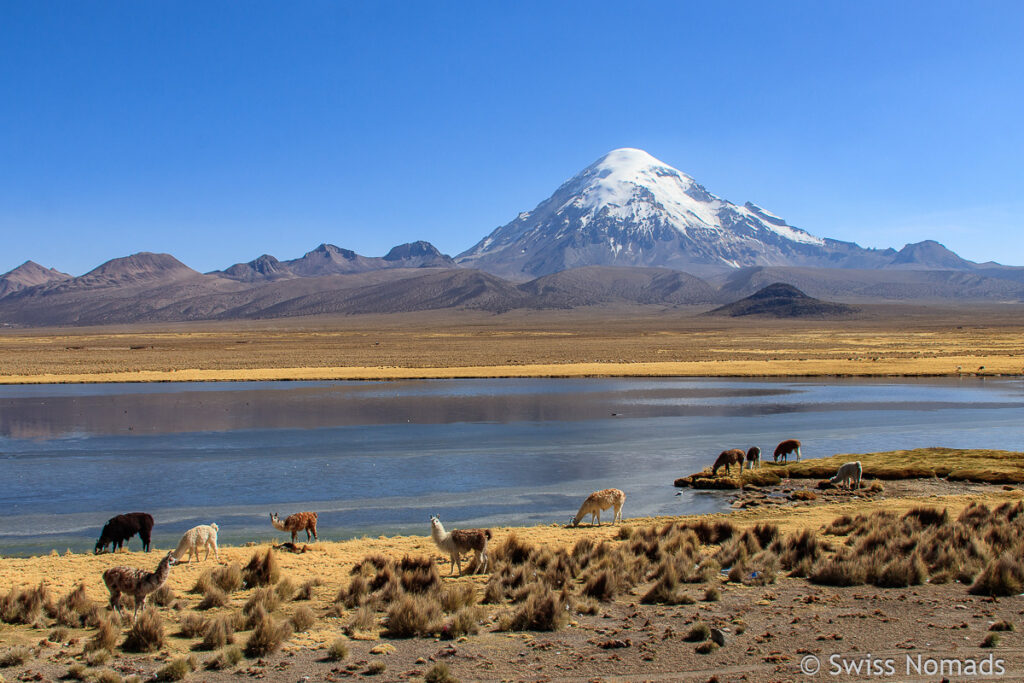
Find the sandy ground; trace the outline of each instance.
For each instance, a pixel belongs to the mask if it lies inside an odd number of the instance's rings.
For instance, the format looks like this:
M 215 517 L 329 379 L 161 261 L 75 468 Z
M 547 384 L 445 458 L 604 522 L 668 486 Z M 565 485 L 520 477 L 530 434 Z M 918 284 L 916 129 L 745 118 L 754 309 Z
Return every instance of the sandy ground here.
M 597 615 L 574 614 L 568 628 L 552 633 L 500 634 L 487 619 L 478 634 L 452 643 L 431 638 L 387 639 L 372 635 L 349 642 L 351 656 L 340 664 L 324 661 L 324 648 L 341 635 L 345 617 L 324 616 L 339 588 L 347 584 L 350 566 L 366 555 L 379 552 L 395 558 L 408 554 L 430 554 L 442 561 L 442 574 L 450 570 L 426 535 L 315 543 L 305 555 L 279 553 L 283 574 L 297 585 L 314 577 L 323 581 L 308 604 L 319 617 L 311 631 L 294 636 L 280 652 L 261 660 L 244 660 L 238 670 L 226 672 L 197 671 L 192 680 L 236 680 L 245 675 L 275 680 L 339 680 L 351 677 L 385 680 L 418 680 L 434 661 L 445 661 L 459 680 L 628 680 L 763 681 L 812 680 L 799 671 L 801 658 L 818 655 L 824 667 L 819 680 L 867 680 L 863 675 L 827 675 L 831 654 L 858 661 L 868 655 L 894 659 L 898 674 L 888 680 L 939 680 L 942 676 L 906 675 L 906 657 L 986 658 L 991 654 L 1004 662 L 1006 680 L 1024 680 L 1024 643 L 1019 632 L 1004 633 L 997 649 L 978 648 L 993 621 L 1007 620 L 1023 627 L 1024 603 L 1017 597 L 997 600 L 970 596 L 963 584 L 926 585 L 903 589 L 817 587 L 804 579 L 780 578 L 776 584 L 759 587 L 720 583 L 721 601 L 699 601 L 707 585 L 691 586 L 697 604 L 667 607 L 638 604 L 644 587 L 602 605 Z M 805 528 L 820 529 L 838 515 L 882 509 L 902 512 L 922 504 L 946 508 L 954 515 L 974 499 L 992 506 L 1024 497 L 1023 491 L 995 486 L 957 484 L 951 489 L 929 481 L 918 488 L 907 482 L 887 482 L 886 494 L 873 500 L 851 496 L 822 502 L 748 508 L 727 516 L 740 527 L 770 521 L 786 532 Z M 144 567 L 157 564 L 159 549 L 149 553 L 129 552 L 101 555 L 58 555 L 0 559 L 0 592 L 45 581 L 55 596 L 64 595 L 82 580 L 93 600 L 106 596 L 99 576 L 105 568 L 120 564 Z M 71 630 L 72 643 L 48 644 L 31 663 L 0 670 L 7 680 L 53 680 L 65 673 L 92 629 Z M 517 535 L 534 543 L 569 547 L 583 537 L 614 538 L 619 528 L 606 525 L 601 528 L 545 526 L 515 529 Z M 169 634 L 178 632 L 174 625 L 200 598 L 186 592 L 203 571 L 215 565 L 210 561 L 174 567 L 168 582 L 186 609 L 160 608 Z M 136 673 L 146 678 L 168 657 L 187 652 L 195 640 L 172 637 L 159 655 L 119 655 L 111 666 L 124 675 Z M 698 654 L 684 636 L 695 620 L 726 631 L 726 646 L 710 654 Z M 6 625 L 0 629 L 0 647 L 42 642 L 49 630 Z M 221 561 L 245 563 L 254 551 L 265 547 L 223 547 Z M 387 671 L 372 677 L 365 674 L 371 661 L 384 661 Z M 231 606 L 211 613 L 240 608 L 250 591 L 234 593 Z M 484 587 L 486 576 L 444 579 Z M 277 616 L 285 616 L 303 603 L 287 602 Z M 626 519 L 627 525 L 645 525 L 660 520 Z M 513 529 L 494 529 L 497 543 Z M 198 653 L 201 662 L 211 655 Z
M 385 379 L 473 377 L 691 376 L 936 375 L 1015 375 L 1024 372 L 1024 306 L 981 306 L 949 309 L 908 306 L 875 307 L 861 319 L 838 322 L 803 320 L 725 319 L 702 317 L 698 310 L 660 309 L 542 311 L 493 315 L 470 311 L 244 322 L 35 330 L 0 330 L 0 383 L 159 381 Z

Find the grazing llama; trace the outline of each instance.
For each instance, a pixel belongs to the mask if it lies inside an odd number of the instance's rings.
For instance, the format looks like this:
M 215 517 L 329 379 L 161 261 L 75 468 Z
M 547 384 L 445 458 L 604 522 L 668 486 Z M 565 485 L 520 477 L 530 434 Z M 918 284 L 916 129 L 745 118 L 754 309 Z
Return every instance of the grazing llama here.
M 751 470 L 756 466 L 759 466 L 761 452 L 759 447 L 753 445 L 747 452 L 746 456 L 747 468 Z
M 487 545 L 492 536 L 490 529 L 472 529 L 445 531 L 438 515 L 433 515 L 431 519 L 431 531 L 433 540 L 440 550 L 449 554 L 452 565 L 452 575 L 457 569 L 460 576 L 462 575 L 460 557 L 462 553 L 473 551 L 476 573 L 480 573 L 486 570 L 488 562 L 486 551 Z
M 110 606 L 120 614 L 120 596 L 124 594 L 133 596 L 135 603 L 135 616 L 149 594 L 159 589 L 165 582 L 169 574 L 170 567 L 179 563 L 174 557 L 174 551 L 169 551 L 159 564 L 154 572 L 150 572 L 137 568 L 125 566 L 119 566 L 108 569 L 103 573 L 102 577 L 110 594 Z
M 206 552 L 203 561 L 207 561 L 211 547 L 219 563 L 219 553 L 217 543 L 218 525 L 214 523 L 209 525 L 200 525 L 187 530 L 180 540 L 174 553 L 176 559 L 180 562 L 187 551 L 189 557 L 188 561 L 190 565 L 193 555 L 198 559 L 199 547 L 205 547 Z
M 134 535 L 138 534 L 142 542 L 144 551 L 149 552 L 150 548 L 151 532 L 154 525 L 153 517 L 149 513 L 136 512 L 114 516 L 103 527 L 100 537 L 95 545 L 94 554 L 104 551 L 107 545 L 111 545 L 111 552 L 118 550 Z
M 851 489 L 859 489 L 862 476 L 862 466 L 860 461 L 844 463 L 838 470 L 835 476 L 828 480 L 833 484 L 837 484 L 841 483 Z
M 312 532 L 312 539 L 318 540 L 317 533 L 317 527 L 318 517 L 316 512 L 301 512 L 290 515 L 282 521 L 279 518 L 277 512 L 271 514 L 271 522 L 274 528 L 283 531 L 289 531 L 291 534 L 291 542 L 295 543 L 298 532 L 305 531 L 307 534 L 307 543 L 310 539 L 310 535 Z
M 788 439 L 779 443 L 774 452 L 773 457 L 775 462 L 779 462 L 780 456 L 785 463 L 790 453 L 795 453 L 798 462 L 801 457 L 801 442 L 796 439 Z
M 738 464 L 742 474 L 743 465 L 746 454 L 740 449 L 729 449 L 721 453 L 716 459 L 711 472 L 712 476 L 715 476 L 719 468 L 725 467 L 727 474 L 731 474 L 731 465 Z
M 600 525 L 600 515 L 602 510 L 614 508 L 613 524 L 621 521 L 621 510 L 626 498 L 625 493 L 618 489 L 606 489 L 591 493 L 584 501 L 575 517 L 570 520 L 569 527 L 577 527 L 586 514 L 591 514 L 591 525 Z

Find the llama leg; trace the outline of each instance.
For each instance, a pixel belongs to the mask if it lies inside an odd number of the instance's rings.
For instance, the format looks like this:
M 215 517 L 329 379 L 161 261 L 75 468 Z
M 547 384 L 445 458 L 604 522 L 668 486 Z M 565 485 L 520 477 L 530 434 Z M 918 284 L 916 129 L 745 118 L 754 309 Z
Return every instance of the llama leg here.
M 292 544 L 294 544 L 296 540 L 297 536 L 297 532 L 292 530 L 291 535 L 291 540 Z
M 797 457 L 798 462 L 801 458 L 801 454 L 800 447 L 797 447 L 795 452 Z

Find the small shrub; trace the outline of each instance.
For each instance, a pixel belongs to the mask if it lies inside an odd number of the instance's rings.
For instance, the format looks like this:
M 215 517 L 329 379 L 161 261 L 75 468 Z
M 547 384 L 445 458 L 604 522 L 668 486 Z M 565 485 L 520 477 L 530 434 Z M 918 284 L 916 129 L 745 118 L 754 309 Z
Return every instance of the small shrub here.
M 366 675 L 378 675 L 383 673 L 387 670 L 387 666 L 385 662 L 381 660 L 375 660 L 369 664 L 364 673 Z
M 195 668 L 189 658 L 183 657 L 178 657 L 168 662 L 156 672 L 156 680 L 161 681 L 180 681 L 187 677 Z
M 720 600 L 721 596 L 719 589 L 712 587 L 706 590 L 704 594 L 704 601 L 709 602 L 716 602 Z
M 198 649 L 210 651 L 219 649 L 234 642 L 234 635 L 235 629 L 233 616 L 225 615 L 212 620 L 207 621 L 203 634 L 203 641 L 198 645 Z
M 894 588 L 922 584 L 927 576 L 927 569 L 919 556 L 915 553 L 907 557 L 897 557 L 886 564 L 874 582 L 876 586 Z
M 810 574 L 810 580 L 816 584 L 836 586 L 845 586 L 862 585 L 867 581 L 867 572 L 863 562 L 856 558 L 834 557 L 815 564 Z
M 416 595 L 404 595 L 389 608 L 387 615 L 385 636 L 396 638 L 406 638 L 421 635 L 427 635 L 433 631 L 441 614 L 440 607 L 437 602 L 424 596 Z
M 211 587 L 215 586 L 213 579 L 213 574 L 211 570 L 205 570 L 198 578 L 189 591 L 190 593 L 203 595 L 207 593 Z
M 52 643 L 62 643 L 67 641 L 69 632 L 64 626 L 58 626 L 49 633 L 47 640 Z
M 231 593 L 240 589 L 243 584 L 242 571 L 239 564 L 233 562 L 233 564 L 219 568 L 213 571 L 211 579 L 213 584 L 226 593 Z
M 708 640 L 711 634 L 710 627 L 703 623 L 699 623 L 692 626 L 685 637 L 685 640 L 692 642 L 700 642 Z
M 224 670 L 236 666 L 243 658 L 242 650 L 237 645 L 231 645 L 220 651 L 216 656 L 206 662 L 205 668 L 211 670 Z
M 1002 620 L 991 625 L 988 631 L 999 632 L 1011 632 L 1015 630 L 1015 627 L 1013 623 L 1005 620 Z
M 699 654 L 709 654 L 720 648 L 717 644 L 710 640 L 707 640 L 702 642 L 696 646 L 695 651 Z
M 139 613 L 138 617 L 129 630 L 122 647 L 127 652 L 148 652 L 160 649 L 164 643 L 164 633 L 163 622 L 156 609 L 152 607 L 146 607 Z
M 590 615 L 594 615 L 598 614 L 600 609 L 599 602 L 592 598 L 586 597 L 580 599 L 575 602 L 574 607 L 575 611 L 579 614 Z
M 19 666 L 27 661 L 31 658 L 31 652 L 28 647 L 19 646 L 8 648 L 8 649 L 0 653 L 0 667 L 6 668 L 7 667 Z
M 242 571 L 242 577 L 245 585 L 250 587 L 274 585 L 280 580 L 280 569 L 275 555 L 271 547 L 262 558 L 258 552 L 253 554 L 249 562 Z
M 287 621 L 275 622 L 262 607 L 257 605 L 252 614 L 253 631 L 246 644 L 245 651 L 246 656 L 251 658 L 262 657 L 275 652 L 292 633 L 291 625 Z
M 342 638 L 338 638 L 333 641 L 327 649 L 326 658 L 328 661 L 337 662 L 342 661 L 349 656 L 349 648 L 346 640 Z
M 994 648 L 998 645 L 1000 638 L 999 634 L 995 633 L 989 633 L 980 644 L 979 647 L 984 648 Z
M 80 583 L 76 588 L 59 600 L 56 607 L 55 616 L 58 623 L 68 627 L 79 627 L 85 625 L 97 608 L 94 602 L 88 598 L 84 583 Z
M 429 669 L 424 677 L 425 683 L 459 683 L 458 679 L 451 674 L 449 668 L 445 663 L 439 662 Z
M 295 632 L 301 633 L 307 631 L 315 622 L 315 617 L 311 609 L 305 606 L 300 606 L 293 614 L 289 620 Z
M 492 561 L 499 562 L 503 562 L 512 565 L 518 565 L 526 562 L 534 550 L 533 546 L 520 540 L 516 533 L 512 532 L 489 553 Z

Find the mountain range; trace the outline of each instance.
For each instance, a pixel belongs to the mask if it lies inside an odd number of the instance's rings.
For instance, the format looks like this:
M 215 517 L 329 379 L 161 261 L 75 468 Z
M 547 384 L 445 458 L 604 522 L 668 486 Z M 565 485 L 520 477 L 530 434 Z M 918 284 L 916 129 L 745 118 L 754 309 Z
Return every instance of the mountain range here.
M 499 312 L 519 308 L 564 308 L 599 305 L 707 305 L 731 302 L 781 281 L 813 296 L 851 301 L 904 300 L 1024 301 L 1024 269 L 965 260 L 933 240 L 907 245 L 901 249 L 874 249 L 814 235 L 749 202 L 739 206 L 713 195 L 689 176 L 636 148 L 612 151 L 563 184 L 551 196 L 452 259 L 424 240 L 397 246 L 381 257 L 369 257 L 326 243 L 298 258 L 282 261 L 268 254 L 203 275 L 167 254 L 141 253 L 114 259 L 77 278 L 30 261 L 0 276 L 0 325 L 68 325 L 393 312 L 450 308 L 471 308 Z

